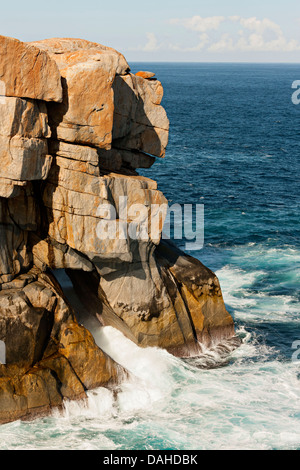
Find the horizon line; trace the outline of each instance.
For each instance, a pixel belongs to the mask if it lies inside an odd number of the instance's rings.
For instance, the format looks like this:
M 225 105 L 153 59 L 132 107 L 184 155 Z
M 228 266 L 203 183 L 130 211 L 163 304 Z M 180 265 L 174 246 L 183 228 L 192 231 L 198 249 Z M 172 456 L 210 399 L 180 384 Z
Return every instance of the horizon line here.
M 300 67 L 300 61 L 298 62 L 287 62 L 283 61 L 277 62 L 266 62 L 244 61 L 181 61 L 159 60 L 127 60 L 127 62 L 142 63 L 163 63 L 186 64 L 239 64 L 273 65 L 283 65 L 281 64 L 290 65 L 299 65 Z

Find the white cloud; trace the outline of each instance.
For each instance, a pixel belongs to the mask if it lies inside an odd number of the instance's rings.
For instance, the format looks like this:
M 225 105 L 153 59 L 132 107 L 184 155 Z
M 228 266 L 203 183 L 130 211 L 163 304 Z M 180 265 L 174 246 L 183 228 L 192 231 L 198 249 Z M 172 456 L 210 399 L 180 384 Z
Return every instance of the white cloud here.
M 229 16 L 228 19 L 233 22 L 236 22 L 240 20 L 240 16 Z
M 248 18 L 240 18 L 240 24 L 245 28 L 249 30 L 254 31 L 259 34 L 262 34 L 267 31 L 272 31 L 277 34 L 280 35 L 282 34 L 282 31 L 279 25 L 269 19 L 266 18 L 262 20 L 260 20 L 255 17 L 252 17 Z
M 178 41 L 180 34 L 177 34 L 177 43 L 175 43 L 169 38 L 158 36 L 152 32 L 146 33 L 146 39 L 145 43 L 129 49 L 130 51 L 154 52 L 160 50 L 170 50 L 180 52 L 208 52 L 212 53 L 241 52 L 293 52 L 300 51 L 300 42 L 294 39 L 290 39 L 286 38 L 280 26 L 276 23 L 268 18 L 260 19 L 253 17 L 245 18 L 238 16 L 231 16 L 227 17 L 219 16 L 208 17 L 204 18 L 200 16 L 192 16 L 194 17 L 184 19 L 174 18 L 169 21 L 172 24 L 190 31 L 195 34 L 195 43 L 182 46 Z
M 233 40 L 230 36 L 229 34 L 223 34 L 220 40 L 216 42 L 211 44 L 208 49 L 211 52 L 216 52 L 231 51 L 235 49 L 234 47 Z
M 199 41 L 197 45 L 196 46 L 186 47 L 182 47 L 177 45 L 169 44 L 169 48 L 176 51 L 185 52 L 194 52 L 198 51 L 203 50 L 206 45 L 207 45 L 209 41 L 209 37 L 206 33 L 202 33 L 199 37 Z
M 157 38 L 154 33 L 150 32 L 149 31 L 146 35 L 147 40 L 146 44 L 142 45 L 137 45 L 134 47 L 130 47 L 126 50 L 133 51 L 137 51 L 152 52 L 157 50 L 161 48 L 162 46 L 163 45 L 159 43 Z
M 252 34 L 246 39 L 242 38 L 237 42 L 236 47 L 237 50 L 269 52 L 287 52 L 300 51 L 300 43 L 295 40 L 288 41 L 283 35 L 278 36 L 275 40 L 265 41 L 263 35 L 257 34 Z
M 291 52 L 300 50 L 300 42 L 294 39 L 287 39 L 279 25 L 273 21 L 267 18 L 261 20 L 255 17 L 244 18 L 239 16 L 230 16 L 226 18 L 222 16 L 206 17 L 194 16 L 194 17 L 182 19 L 171 19 L 170 23 L 182 26 L 188 30 L 202 33 L 197 44 L 188 48 L 181 48 L 178 46 L 171 46 L 169 47 L 177 50 L 194 51 L 206 49 L 211 52 L 242 51 L 269 52 Z M 228 33 L 228 25 L 231 31 Z M 214 33 L 209 35 L 206 33 Z
M 195 16 L 191 18 L 179 19 L 171 19 L 170 22 L 172 24 L 178 24 L 182 25 L 187 29 L 198 32 L 204 33 L 211 30 L 217 30 L 222 22 L 225 20 L 225 17 L 221 16 L 208 17 L 204 18 L 200 16 Z
M 159 45 L 156 37 L 154 33 L 149 32 L 149 33 L 146 34 L 148 40 L 147 44 L 141 49 L 147 52 L 147 51 L 149 52 L 154 51 L 159 49 Z

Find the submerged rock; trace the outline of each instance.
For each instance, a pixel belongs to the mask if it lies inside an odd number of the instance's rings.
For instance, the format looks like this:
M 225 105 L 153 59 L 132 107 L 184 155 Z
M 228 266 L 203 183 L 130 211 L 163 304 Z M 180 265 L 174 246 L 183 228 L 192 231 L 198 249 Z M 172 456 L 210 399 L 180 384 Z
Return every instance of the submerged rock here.
M 40 415 L 62 405 L 65 399 L 84 398 L 87 390 L 116 383 L 125 372 L 97 346 L 90 332 L 76 320 L 76 314 L 50 270 L 65 269 L 72 281 L 82 305 L 94 321 L 117 328 L 129 339 L 142 347 L 153 346 L 164 348 L 178 357 L 198 356 L 202 346 L 209 347 L 235 335 L 233 321 L 225 308 L 219 283 L 215 275 L 199 261 L 183 253 L 170 243 L 160 240 L 168 202 L 153 180 L 138 175 L 137 168 L 149 168 L 157 157 L 164 157 L 168 141 L 169 121 L 161 103 L 163 92 L 162 84 L 147 72 L 132 74 L 124 57 L 114 49 L 79 39 L 51 39 L 28 44 L 9 38 L 0 37 L 0 75 L 5 83 L 5 98 L 0 103 L 0 239 L 0 339 L 6 345 L 6 364 L 0 365 L 0 422 Z

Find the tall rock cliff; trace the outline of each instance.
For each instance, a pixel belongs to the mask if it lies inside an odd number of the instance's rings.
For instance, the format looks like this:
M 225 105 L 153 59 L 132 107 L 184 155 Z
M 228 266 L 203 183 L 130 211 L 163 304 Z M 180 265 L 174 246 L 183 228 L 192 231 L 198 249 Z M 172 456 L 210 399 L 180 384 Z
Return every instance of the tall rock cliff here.
M 116 383 L 124 371 L 97 347 L 90 332 L 77 322 L 76 315 L 53 274 L 53 270 L 65 269 L 85 309 L 103 325 L 112 325 L 142 347 L 159 346 L 180 357 L 199 354 L 202 344 L 209 346 L 234 335 L 233 321 L 225 308 L 218 280 L 210 270 L 166 241 L 160 240 L 162 231 L 167 201 L 153 180 L 138 175 L 137 168 L 150 168 L 157 158 L 164 158 L 168 140 L 169 122 L 161 103 L 163 92 L 162 84 L 149 73 L 132 74 L 124 56 L 111 48 L 79 39 L 53 39 L 31 43 L 23 43 L 15 39 L 0 36 L 0 303 L 0 339 L 6 346 L 6 364 L 0 365 L 0 422 L 47 413 L 52 407 L 61 406 L 64 399 L 76 399 L 84 397 L 88 389 Z M 139 206 L 139 218 L 129 208 Z M 141 236 L 129 236 L 133 226 L 136 230 Z

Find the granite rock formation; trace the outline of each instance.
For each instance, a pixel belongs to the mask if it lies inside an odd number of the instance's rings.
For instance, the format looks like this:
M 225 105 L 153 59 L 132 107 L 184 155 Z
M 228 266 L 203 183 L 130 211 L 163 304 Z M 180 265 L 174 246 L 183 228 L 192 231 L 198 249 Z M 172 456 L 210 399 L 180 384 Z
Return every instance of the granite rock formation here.
M 214 273 L 196 260 L 161 238 L 167 201 L 153 180 L 138 175 L 137 168 L 150 168 L 156 159 L 164 157 L 168 141 L 169 121 L 162 105 L 163 87 L 150 71 L 132 74 L 123 55 L 111 48 L 79 39 L 53 39 L 31 43 L 23 43 L 15 39 L 0 36 L 0 240 L 0 340 L 6 344 L 6 364 L 0 365 L 0 422 L 40 415 L 62 404 L 65 399 L 77 399 L 85 396 L 87 390 L 103 385 L 116 384 L 121 368 L 96 345 L 91 333 L 78 322 L 74 311 L 53 274 L 53 270 L 65 269 L 85 309 L 99 320 L 99 325 L 110 325 L 119 329 L 129 338 L 141 346 L 159 346 L 180 357 L 195 355 L 201 350 L 201 343 L 208 346 L 234 335 L 233 321 L 225 308 L 219 283 Z M 139 215 L 129 209 L 135 205 L 144 208 Z M 132 227 L 143 237 L 127 236 Z M 103 235 L 106 231 L 115 233 L 114 237 Z

